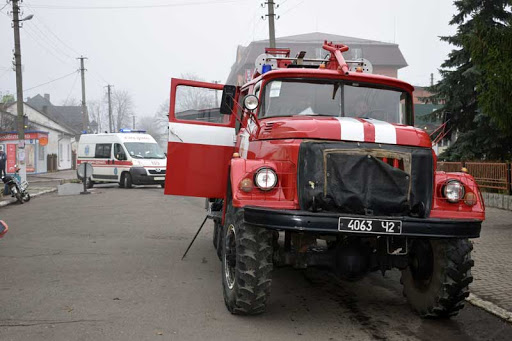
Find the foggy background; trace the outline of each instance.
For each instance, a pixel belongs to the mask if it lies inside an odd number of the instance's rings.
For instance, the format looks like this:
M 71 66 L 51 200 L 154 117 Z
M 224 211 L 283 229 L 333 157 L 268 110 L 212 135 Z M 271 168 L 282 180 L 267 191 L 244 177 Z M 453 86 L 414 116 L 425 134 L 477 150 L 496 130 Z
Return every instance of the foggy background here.
M 133 99 L 133 114 L 139 116 L 152 116 L 169 97 L 170 79 L 184 74 L 195 75 L 204 80 L 224 83 L 235 60 L 237 45 L 248 45 L 251 40 L 268 39 L 268 21 L 259 18 L 268 11 L 256 0 L 72 0 L 25 0 L 21 5 L 23 15 L 34 14 L 34 18 L 24 23 L 21 32 L 24 93 L 24 98 L 49 92 L 52 103 L 57 105 L 74 100 L 79 103 L 80 95 L 79 61 L 75 59 L 81 55 L 86 56 L 86 81 L 87 101 L 104 101 L 107 84 L 113 84 L 116 91 L 125 91 Z M 279 6 L 275 13 L 281 17 L 276 22 L 276 37 L 315 32 L 321 32 L 394 43 L 398 44 L 409 66 L 399 71 L 399 78 L 416 85 L 429 85 L 430 73 L 434 72 L 434 80 L 438 79 L 437 70 L 452 48 L 448 44 L 439 41 L 438 36 L 453 34 L 454 30 L 448 23 L 455 11 L 451 1 L 386 0 L 345 1 L 331 0 L 274 0 Z M 0 92 L 15 94 L 15 76 L 12 65 L 14 43 L 11 17 L 7 14 L 12 6 L 2 1 L 0 17 Z M 30 90 L 30 88 L 62 77 L 64 78 Z

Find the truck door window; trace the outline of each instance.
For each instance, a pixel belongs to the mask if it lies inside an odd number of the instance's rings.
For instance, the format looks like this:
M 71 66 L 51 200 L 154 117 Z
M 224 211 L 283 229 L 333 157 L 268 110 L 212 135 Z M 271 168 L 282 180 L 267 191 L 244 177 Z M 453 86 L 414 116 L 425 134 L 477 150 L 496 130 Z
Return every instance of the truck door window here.
M 111 156 L 111 152 L 112 144 L 96 144 L 95 154 L 95 158 L 110 158 Z
M 121 160 L 126 160 L 126 154 L 121 144 L 117 143 L 115 144 L 114 145 L 114 157 L 118 160 L 123 161 Z
M 210 89 L 181 85 L 176 88 L 175 107 L 175 116 L 177 120 L 190 121 L 197 121 L 213 123 L 229 123 L 230 119 L 230 115 L 220 115 L 220 103 L 222 96 L 222 90 Z

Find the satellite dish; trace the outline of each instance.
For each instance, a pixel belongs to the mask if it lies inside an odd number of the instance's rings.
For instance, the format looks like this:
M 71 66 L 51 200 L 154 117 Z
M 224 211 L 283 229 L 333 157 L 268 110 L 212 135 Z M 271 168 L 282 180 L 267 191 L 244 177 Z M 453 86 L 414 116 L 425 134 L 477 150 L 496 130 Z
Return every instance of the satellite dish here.
M 269 54 L 262 54 L 257 57 L 255 62 L 255 66 L 258 72 L 258 73 L 262 74 L 263 72 L 262 67 L 263 69 L 263 65 L 271 65 L 271 68 L 274 70 L 278 68 L 278 65 L 276 60 L 274 56 Z
M 88 179 L 89 178 L 92 176 L 93 172 L 93 168 L 91 164 L 89 163 L 82 163 L 78 166 L 77 171 L 77 177 L 82 180 L 84 179 L 84 173 L 86 173 Z

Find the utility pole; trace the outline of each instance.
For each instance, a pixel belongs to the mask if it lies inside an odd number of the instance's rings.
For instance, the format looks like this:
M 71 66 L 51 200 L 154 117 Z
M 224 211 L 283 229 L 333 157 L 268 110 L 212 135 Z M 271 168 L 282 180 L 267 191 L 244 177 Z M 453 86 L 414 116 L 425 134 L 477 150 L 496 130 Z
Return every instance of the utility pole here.
M 135 129 L 136 123 L 136 116 L 134 115 L 132 115 L 132 121 L 133 121 L 132 125 L 132 129 Z
M 21 55 L 20 28 L 20 22 L 31 19 L 34 15 L 30 15 L 22 19 L 19 18 L 20 12 L 19 4 L 20 0 L 11 0 L 12 2 L 13 23 L 15 47 L 14 49 L 16 80 L 17 106 L 17 123 L 18 139 L 17 160 L 20 170 L 19 174 L 22 181 L 26 181 L 25 147 L 24 121 L 23 100 L 22 70 Z
M 108 132 L 111 133 L 112 133 L 112 114 L 111 95 L 111 87 L 114 85 L 109 85 L 105 86 L 107 87 L 108 105 L 109 124 L 109 128 Z
M 274 8 L 274 2 L 273 0 L 269 0 L 267 1 L 268 9 L 268 15 L 267 13 L 269 24 L 269 47 L 272 48 L 276 48 L 275 35 L 275 26 L 274 21 L 275 17 Z
M 430 75 L 430 86 L 432 87 L 434 84 L 434 75 L 432 72 Z
M 82 91 L 82 115 L 83 127 L 83 131 L 88 132 L 89 120 L 86 103 L 85 84 L 85 76 L 84 59 L 88 59 L 85 57 L 81 56 L 80 58 L 76 58 L 80 60 L 81 81 Z

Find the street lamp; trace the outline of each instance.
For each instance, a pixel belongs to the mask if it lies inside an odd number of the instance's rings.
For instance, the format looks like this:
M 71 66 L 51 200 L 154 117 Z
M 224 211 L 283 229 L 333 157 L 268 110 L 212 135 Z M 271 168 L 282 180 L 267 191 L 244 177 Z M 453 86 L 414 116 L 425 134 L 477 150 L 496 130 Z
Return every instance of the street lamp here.
M 19 22 L 23 21 L 27 21 L 32 19 L 34 16 L 35 15 L 31 14 L 22 19 L 18 20 Z
M 26 181 L 25 147 L 24 121 L 23 102 L 23 96 L 22 75 L 21 66 L 22 68 L 21 57 L 20 28 L 20 22 L 29 20 L 33 18 L 32 13 L 24 18 L 19 19 L 20 10 L 19 5 L 19 0 L 12 0 L 12 5 L 14 36 L 15 47 L 14 52 L 15 61 L 16 81 L 17 105 L 17 116 L 18 120 L 17 124 L 18 136 L 18 148 L 17 152 L 18 156 L 18 162 L 20 170 L 20 177 L 22 181 Z

